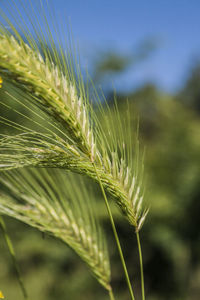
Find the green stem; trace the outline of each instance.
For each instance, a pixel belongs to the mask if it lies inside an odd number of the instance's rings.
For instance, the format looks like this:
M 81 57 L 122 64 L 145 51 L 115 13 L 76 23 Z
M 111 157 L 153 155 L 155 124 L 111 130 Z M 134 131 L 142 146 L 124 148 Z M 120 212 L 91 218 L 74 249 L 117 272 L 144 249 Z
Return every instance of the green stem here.
M 4 236 L 5 240 L 9 250 L 13 263 L 17 276 L 19 284 L 23 294 L 25 300 L 28 300 L 28 295 L 22 279 L 19 268 L 17 263 L 16 258 L 15 252 L 10 238 L 7 232 L 6 226 L 4 221 L 2 217 L 0 215 L 0 223 Z
M 111 211 L 106 194 L 101 180 L 96 167 L 95 163 L 93 162 L 94 169 L 96 173 L 99 184 L 103 195 L 108 213 L 110 220 L 113 232 L 117 246 L 121 261 L 124 271 L 127 283 L 131 297 L 132 300 L 135 300 L 132 288 L 129 277 L 125 261 L 120 243 L 115 225 L 113 217 Z
M 109 294 L 110 300 L 115 300 L 115 298 L 113 293 L 112 288 L 109 290 Z
M 145 296 L 144 281 L 143 265 L 142 253 L 140 241 L 139 233 L 140 232 L 136 231 L 137 242 L 138 246 L 139 257 L 140 265 L 141 281 L 141 286 L 142 296 L 142 300 L 145 300 Z

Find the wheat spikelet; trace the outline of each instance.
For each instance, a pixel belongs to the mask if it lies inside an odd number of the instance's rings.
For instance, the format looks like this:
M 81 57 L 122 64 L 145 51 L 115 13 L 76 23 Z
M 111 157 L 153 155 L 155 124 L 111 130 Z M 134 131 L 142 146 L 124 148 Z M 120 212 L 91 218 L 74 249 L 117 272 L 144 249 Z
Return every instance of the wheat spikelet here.
M 79 177 L 70 176 L 61 170 L 56 170 L 52 171 L 43 169 L 21 169 L 20 171 L 16 170 L 4 172 L 0 173 L 0 181 L 4 187 L 4 192 L 0 192 L 0 212 L 20 220 L 28 224 L 52 235 L 62 240 L 70 246 L 86 263 L 99 282 L 107 289 L 110 290 L 110 267 L 106 244 L 99 224 L 94 219 L 94 212 L 91 208 L 91 202 L 87 199 L 92 199 Z

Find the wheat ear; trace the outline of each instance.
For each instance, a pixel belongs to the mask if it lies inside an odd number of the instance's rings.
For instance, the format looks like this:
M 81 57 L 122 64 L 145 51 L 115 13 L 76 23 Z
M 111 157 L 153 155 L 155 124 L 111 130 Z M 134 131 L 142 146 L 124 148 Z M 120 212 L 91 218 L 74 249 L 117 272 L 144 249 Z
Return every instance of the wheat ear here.
M 19 169 L 0 173 L 0 181 L 3 185 L 5 191 L 0 193 L 0 212 L 15 218 L 52 235 L 62 240 L 72 248 L 89 267 L 93 274 L 101 284 L 105 288 L 109 291 L 111 290 L 110 281 L 110 267 L 106 243 L 100 226 L 94 217 L 94 212 L 91 208 L 91 196 L 88 192 L 80 177 L 75 177 L 61 170 L 31 169 Z
M 88 107 L 84 102 L 82 97 L 78 96 L 77 88 L 73 77 L 62 72 L 59 67 L 55 65 L 45 52 L 43 58 L 39 51 L 31 48 L 28 44 L 24 43 L 22 39 L 18 40 L 13 36 L 8 34 L 1 34 L 0 30 L 0 67 L 1 71 L 6 70 L 5 75 L 12 78 L 13 82 L 20 85 L 20 89 L 23 89 L 27 92 L 32 94 L 32 100 L 50 115 L 51 115 L 61 123 L 62 123 L 69 133 L 70 137 L 76 145 L 79 148 L 87 155 L 91 157 L 93 153 L 94 144 L 94 140 L 88 115 L 89 113 Z M 8 70 L 10 74 L 6 74 Z

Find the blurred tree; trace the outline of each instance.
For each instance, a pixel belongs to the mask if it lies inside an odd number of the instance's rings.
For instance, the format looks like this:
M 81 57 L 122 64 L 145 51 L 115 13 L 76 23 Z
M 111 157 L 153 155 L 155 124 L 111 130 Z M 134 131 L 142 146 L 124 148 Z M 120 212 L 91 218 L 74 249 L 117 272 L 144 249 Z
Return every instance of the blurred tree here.
M 181 91 L 178 93 L 177 98 L 180 101 L 185 105 L 190 108 L 194 109 L 196 112 L 200 114 L 200 61 L 195 61 L 197 62 L 193 63 L 191 70 L 189 71 L 189 75 Z
M 125 54 L 119 51 L 113 49 L 101 52 L 96 54 L 94 59 L 93 66 L 92 78 L 95 83 L 102 83 L 105 79 L 105 77 L 109 76 L 113 76 L 121 74 L 128 70 L 129 68 L 137 66 L 138 64 L 142 62 L 155 52 L 158 46 L 158 41 L 154 38 L 148 38 L 143 41 L 137 46 L 133 49 L 134 50 L 130 53 Z

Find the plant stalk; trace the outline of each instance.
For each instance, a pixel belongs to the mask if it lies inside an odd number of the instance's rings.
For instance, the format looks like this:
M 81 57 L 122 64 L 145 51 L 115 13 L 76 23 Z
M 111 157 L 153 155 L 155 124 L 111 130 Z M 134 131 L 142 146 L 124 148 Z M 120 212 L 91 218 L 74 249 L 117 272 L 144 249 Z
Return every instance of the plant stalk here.
M 101 190 L 103 195 L 108 213 L 110 220 L 113 232 L 117 246 L 121 261 L 122 265 L 124 270 L 125 276 L 129 290 L 131 297 L 132 300 L 136 300 L 135 299 L 133 292 L 133 291 L 128 273 L 125 261 L 120 243 L 116 228 L 113 217 L 111 211 L 106 194 L 104 188 L 97 170 L 96 166 L 94 162 L 92 162 L 94 167 Z
M 142 254 L 141 246 L 140 241 L 139 233 L 140 232 L 136 231 L 137 242 L 138 246 L 139 257 L 140 265 L 141 282 L 141 284 L 142 300 L 145 300 L 145 296 L 144 281 L 143 263 Z
M 115 300 L 115 298 L 113 293 L 112 288 L 109 290 L 109 294 L 110 300 Z
M 25 286 L 22 279 L 18 264 L 16 260 L 16 257 L 12 242 L 7 232 L 6 226 L 4 221 L 1 215 L 0 218 L 0 223 L 3 233 L 4 237 L 10 253 L 13 263 L 17 276 L 20 287 L 25 300 L 27 300 L 29 299 L 28 296 Z

